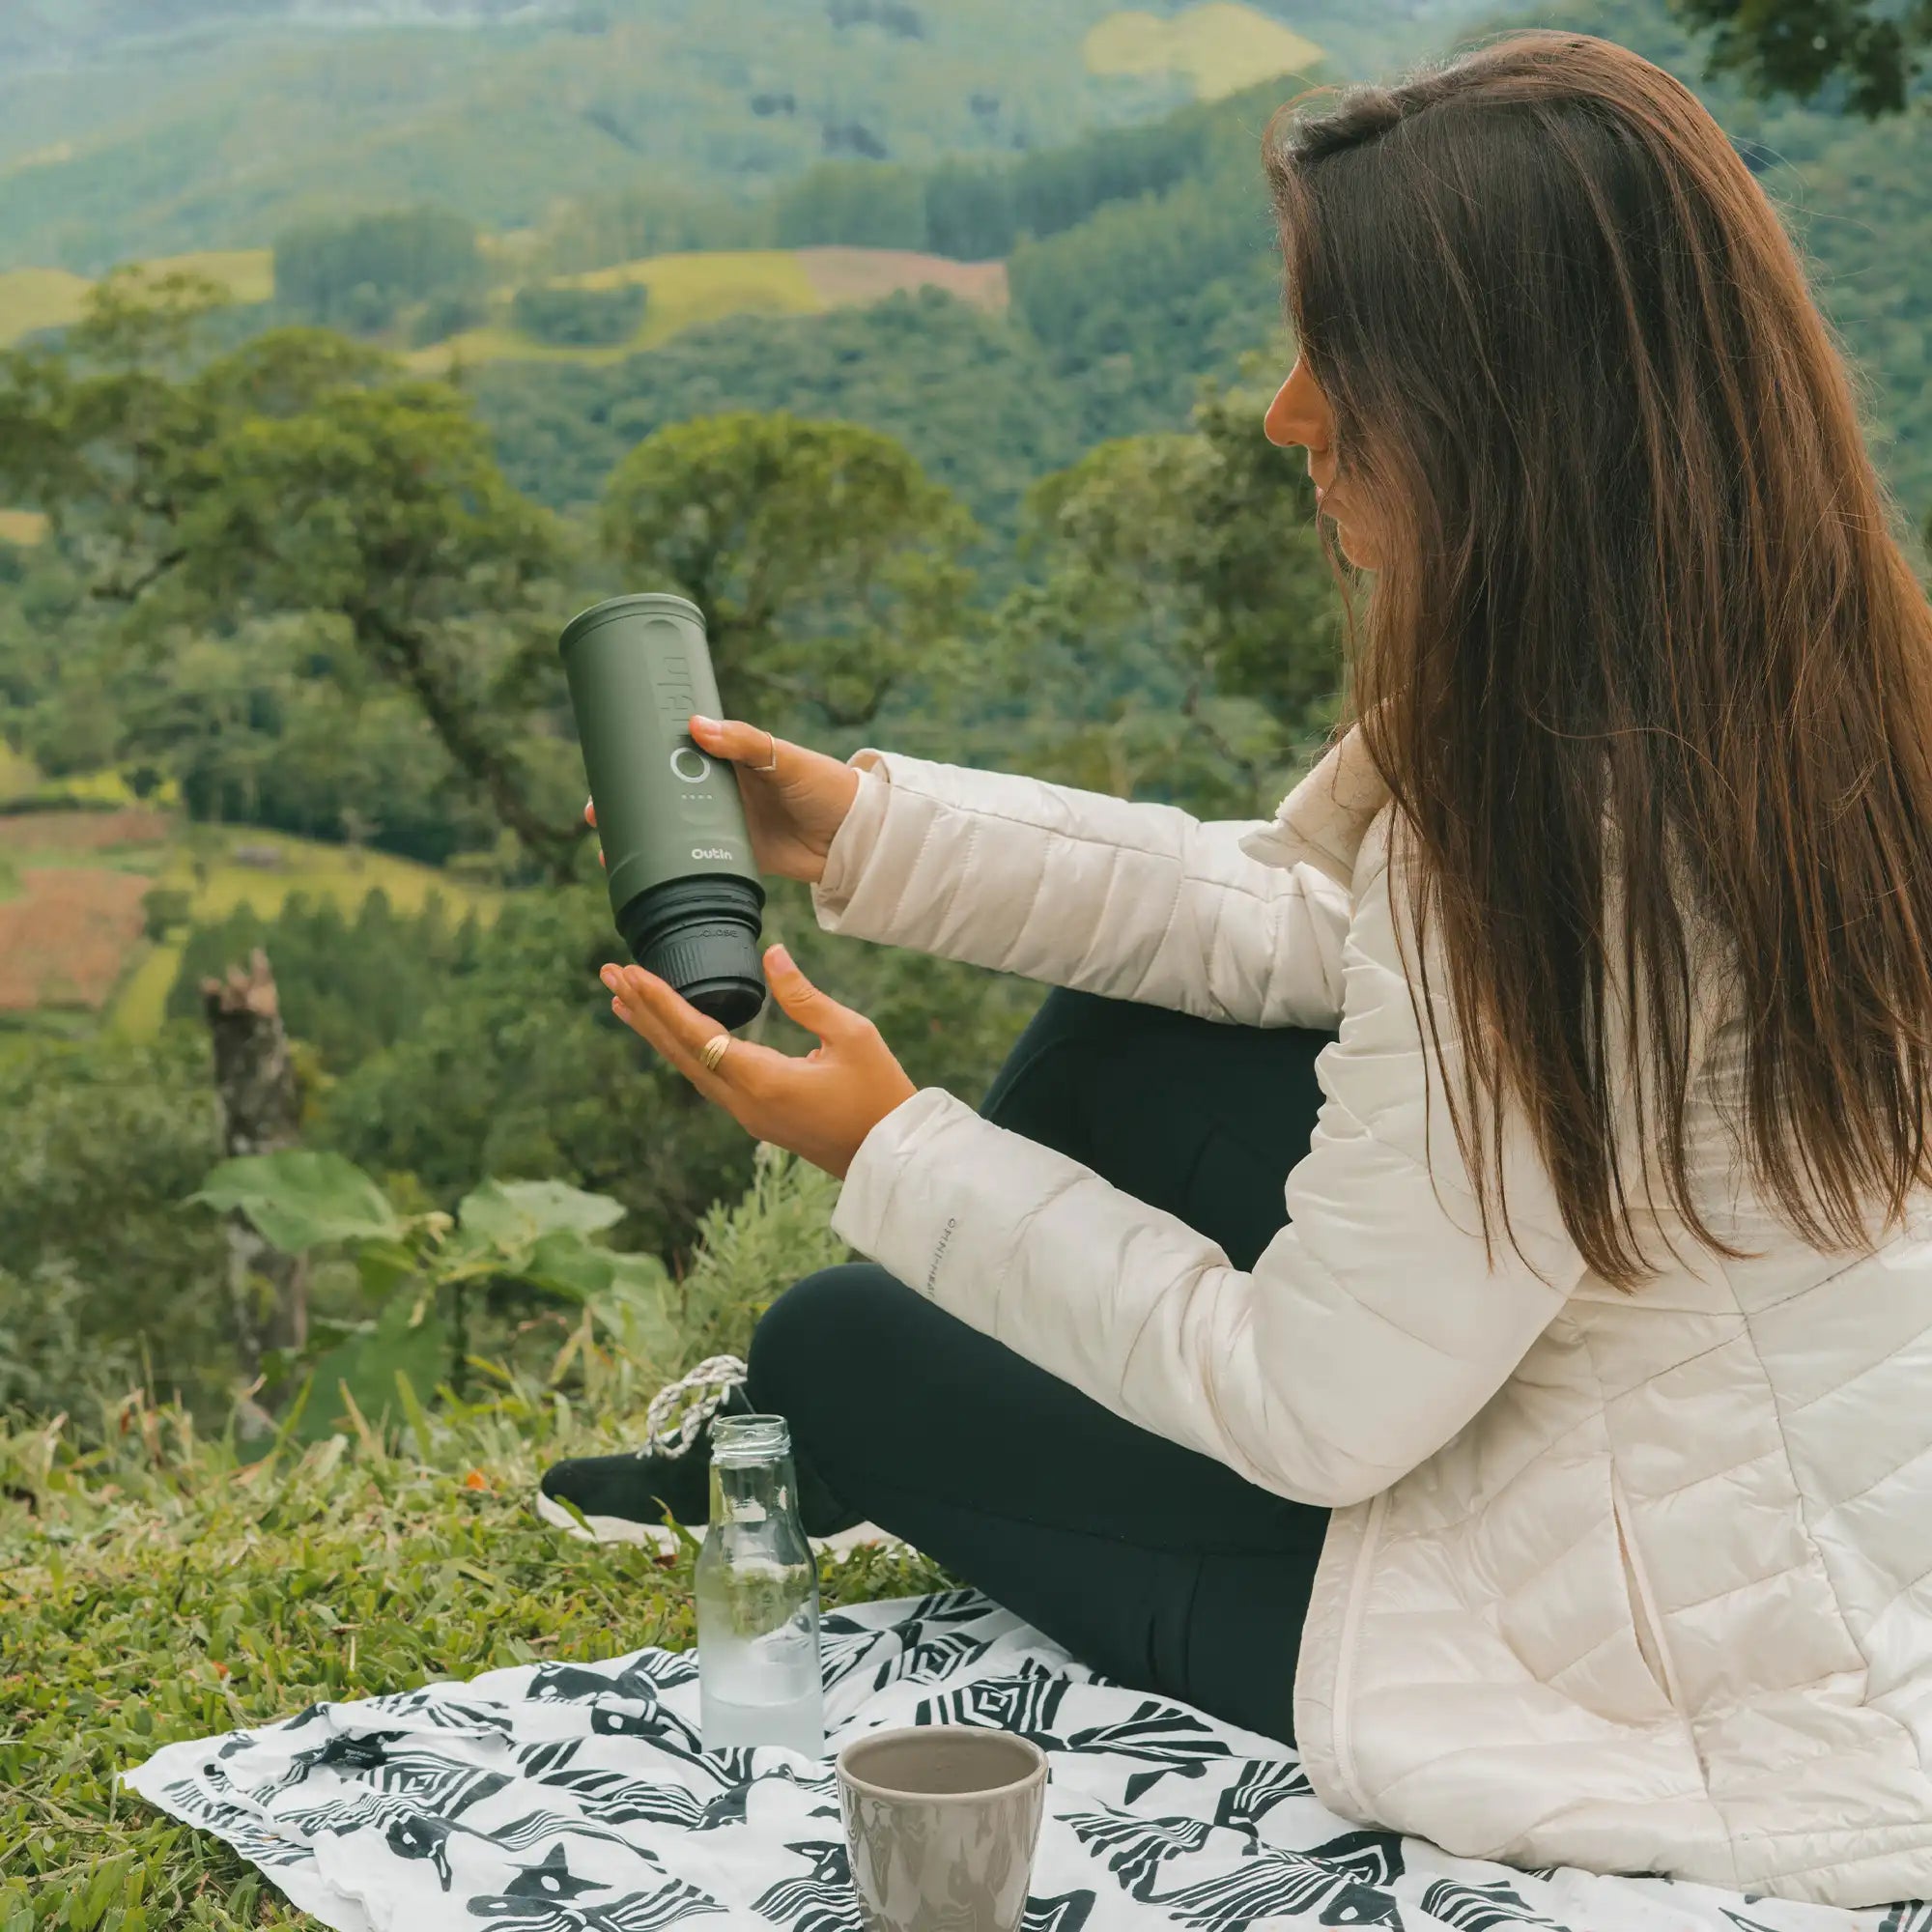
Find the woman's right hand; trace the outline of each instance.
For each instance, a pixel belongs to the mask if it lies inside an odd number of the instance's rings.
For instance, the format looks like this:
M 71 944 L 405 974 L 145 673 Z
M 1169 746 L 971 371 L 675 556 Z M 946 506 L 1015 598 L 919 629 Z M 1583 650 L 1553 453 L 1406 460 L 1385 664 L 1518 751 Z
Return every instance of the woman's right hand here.
M 831 843 L 858 793 L 860 773 L 843 762 L 781 739 L 749 723 L 692 717 L 689 724 L 694 742 L 710 756 L 734 762 L 756 865 L 762 873 L 818 883 Z M 596 823 L 594 804 L 586 804 L 585 818 L 594 827 Z

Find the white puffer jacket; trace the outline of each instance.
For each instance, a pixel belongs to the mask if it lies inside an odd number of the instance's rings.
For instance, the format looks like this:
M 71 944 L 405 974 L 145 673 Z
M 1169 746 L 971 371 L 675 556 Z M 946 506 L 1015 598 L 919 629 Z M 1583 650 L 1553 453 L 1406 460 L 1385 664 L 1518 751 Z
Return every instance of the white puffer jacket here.
M 1932 1214 L 1869 1255 L 1823 1255 L 1801 1243 L 1753 1197 L 1720 1113 L 1741 1067 L 1735 1025 L 1701 1028 L 1689 1140 L 1700 1206 L 1753 1260 L 1727 1264 L 1680 1239 L 1686 1264 L 1628 1295 L 1584 1269 L 1527 1135 L 1506 1128 L 1504 1174 L 1520 1255 L 1501 1240 L 1492 1264 L 1444 1106 L 1425 1107 L 1426 1054 L 1400 959 L 1386 795 L 1351 738 L 1265 823 L 1213 826 L 1173 810 L 874 753 L 815 898 L 827 928 L 1235 1023 L 1340 1028 L 1318 1065 L 1324 1100 L 1309 1152 L 1285 1179 L 1291 1222 L 1246 1273 L 1195 1232 L 934 1089 L 906 1101 L 867 1138 L 844 1183 L 835 1225 L 845 1239 L 942 1306 L 1143 1427 L 1212 1456 L 1270 1491 L 1335 1510 L 1296 1667 L 1296 1742 L 1321 1798 L 1344 1815 L 1418 1834 L 1465 1857 L 1686 1876 L 1733 1889 L 1850 1906 L 1932 1895 Z M 1437 1002 L 1445 1055 L 1457 1052 L 1453 1015 Z

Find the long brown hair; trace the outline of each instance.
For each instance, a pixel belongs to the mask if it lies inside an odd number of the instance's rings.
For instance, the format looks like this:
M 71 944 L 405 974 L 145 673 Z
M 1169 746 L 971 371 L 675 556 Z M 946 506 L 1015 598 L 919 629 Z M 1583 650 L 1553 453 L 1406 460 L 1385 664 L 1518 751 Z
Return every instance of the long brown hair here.
M 1288 104 L 1264 144 L 1300 352 L 1335 412 L 1340 473 L 1381 548 L 1353 667 L 1353 705 L 1416 856 L 1418 939 L 1437 947 L 1463 1038 L 1446 1093 L 1490 1231 L 1500 1194 L 1503 1099 L 1523 1107 L 1573 1239 L 1597 1274 L 1629 1288 L 1659 1266 L 1637 1225 L 1657 1175 L 1694 1241 L 1727 1255 L 1686 1172 L 1695 975 L 1721 972 L 1744 1029 L 1740 1144 L 1763 1198 L 1812 1245 L 1833 1249 L 1868 1242 L 1932 1172 L 1932 612 L 1893 533 L 1843 364 L 1775 210 L 1714 121 L 1685 86 L 1615 44 L 1572 33 L 1509 37 L 1392 87 L 1360 86 Z

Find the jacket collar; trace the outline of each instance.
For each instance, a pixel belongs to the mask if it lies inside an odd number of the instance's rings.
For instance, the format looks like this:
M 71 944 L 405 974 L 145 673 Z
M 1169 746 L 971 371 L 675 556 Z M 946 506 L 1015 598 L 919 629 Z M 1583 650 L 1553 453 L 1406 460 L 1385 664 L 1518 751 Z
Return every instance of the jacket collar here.
M 1347 886 L 1352 884 L 1356 856 L 1371 823 L 1391 801 L 1391 793 L 1367 753 L 1359 728 L 1351 727 L 1288 795 L 1273 817 L 1243 836 L 1237 843 L 1246 855 L 1267 865 L 1285 867 L 1305 864 Z

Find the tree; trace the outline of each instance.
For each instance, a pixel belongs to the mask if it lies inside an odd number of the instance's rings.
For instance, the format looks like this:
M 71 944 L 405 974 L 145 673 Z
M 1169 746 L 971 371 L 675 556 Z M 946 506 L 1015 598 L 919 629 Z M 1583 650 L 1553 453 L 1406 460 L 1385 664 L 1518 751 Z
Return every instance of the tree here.
M 1932 41 L 1932 0 L 1678 0 L 1686 18 L 1713 31 L 1712 70 L 1735 73 L 1756 93 L 1809 98 L 1834 81 L 1842 85 L 1846 106 L 1869 118 L 1904 110 Z
M 741 413 L 703 418 L 663 429 L 639 445 L 611 478 L 604 525 L 610 548 L 646 578 L 689 596 L 704 613 L 720 682 L 734 707 L 781 730 L 854 732 L 869 724 L 888 700 L 916 684 L 928 702 L 957 674 L 956 638 L 971 579 L 961 557 L 977 532 L 965 509 L 891 439 L 852 424 Z
M 1034 768 L 1098 790 L 1156 795 L 1207 814 L 1242 816 L 1269 808 L 1332 721 L 1342 679 L 1342 606 L 1315 526 L 1313 492 L 1298 457 L 1268 442 L 1260 428 L 1268 391 L 1204 384 L 1189 433 L 1116 440 L 1037 485 L 1029 497 L 1027 542 L 1037 575 L 1009 597 L 998 626 L 1023 755 Z
M 85 1405 L 104 1375 L 127 1376 L 130 1358 L 142 1379 L 158 1392 L 201 1393 L 233 1380 L 234 1355 L 221 1231 L 180 1207 L 220 1152 L 220 1111 L 210 1080 L 208 1036 L 192 1028 L 171 1029 L 151 1048 L 104 1036 L 89 1039 L 22 1038 L 0 1059 L 0 1330 L 31 1362 L 38 1392 L 0 1377 L 0 1391 L 46 1413 L 72 1402 Z
M 317 329 L 280 328 L 206 361 L 197 357 L 197 327 L 221 298 L 211 285 L 178 274 L 154 283 L 110 277 L 63 346 L 14 353 L 0 361 L 0 487 L 47 512 L 55 537 L 82 562 L 96 597 L 123 607 L 151 649 L 257 614 L 322 612 L 365 673 L 410 694 L 455 764 L 548 876 L 571 877 L 578 842 L 561 757 L 533 770 L 530 711 L 521 696 L 557 618 L 552 578 L 564 553 L 559 527 L 507 485 L 465 399 L 447 384 L 414 379 L 389 358 Z
M 246 972 L 236 967 L 202 981 L 201 994 L 213 1046 L 215 1090 L 221 1104 L 224 1151 L 232 1157 L 264 1156 L 295 1146 L 299 1134 L 300 1094 L 279 1009 L 276 984 L 266 952 L 257 948 Z M 266 1350 L 301 1350 L 307 1341 L 306 1271 L 299 1258 L 274 1251 L 243 1216 L 231 1215 L 227 1227 L 230 1293 L 243 1379 L 251 1384 L 261 1376 Z M 268 1427 L 268 1416 L 246 1397 L 244 1418 L 259 1428 Z
M 774 224 L 778 245 L 785 247 L 828 243 L 917 249 L 926 245 L 926 216 L 923 177 L 914 169 L 864 161 L 826 161 L 815 166 L 779 191 L 774 200 Z
M 488 280 L 475 225 L 459 215 L 428 208 L 367 214 L 345 221 L 306 222 L 280 235 L 273 249 L 276 298 L 288 313 L 312 323 L 368 332 L 386 327 L 406 302 L 434 298 L 473 299 Z
M 516 327 L 541 343 L 565 346 L 591 346 L 622 343 L 635 334 L 644 316 L 647 292 L 642 284 L 627 283 L 610 288 L 577 287 L 565 285 L 533 285 L 519 289 L 512 302 L 511 319 Z

